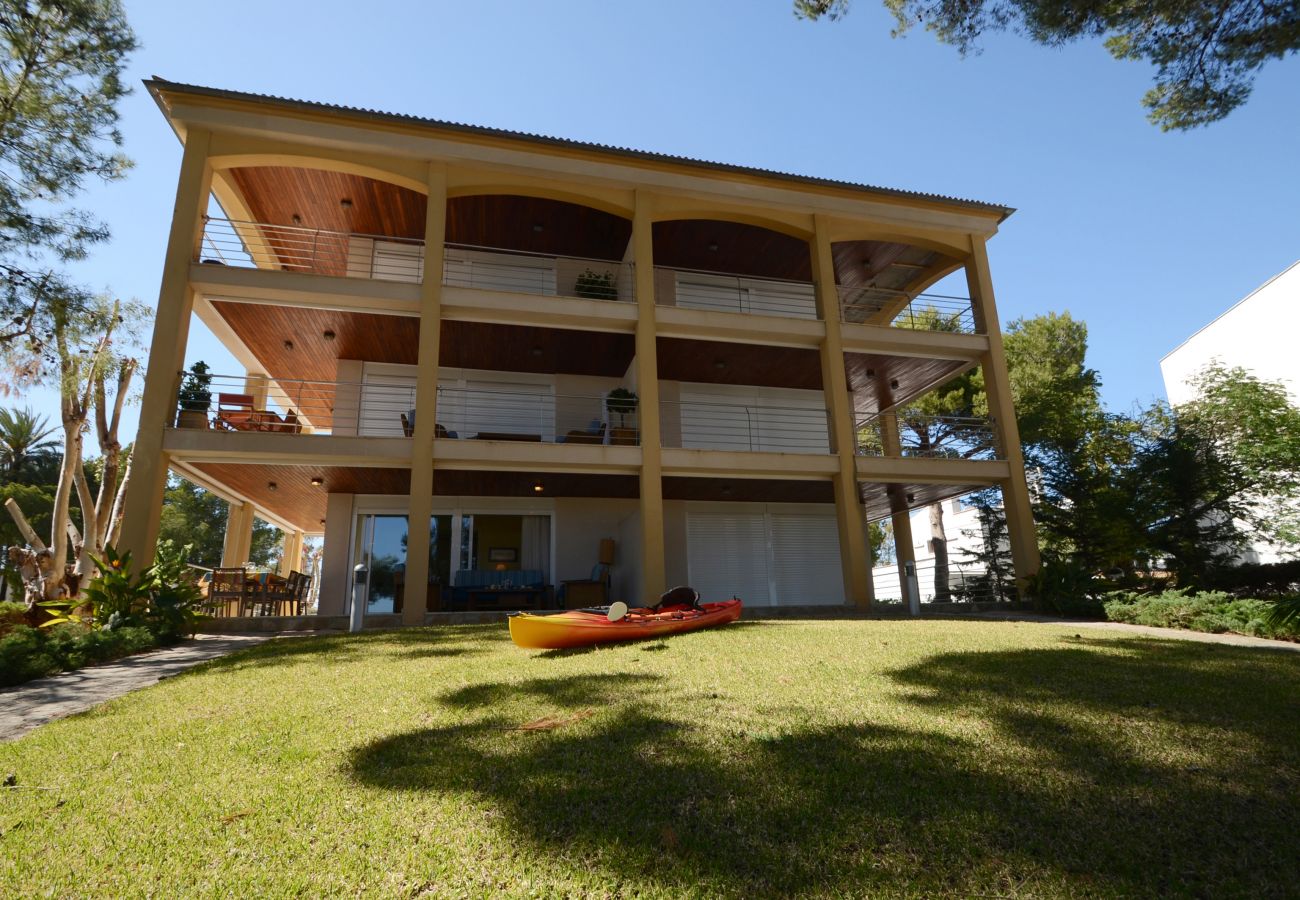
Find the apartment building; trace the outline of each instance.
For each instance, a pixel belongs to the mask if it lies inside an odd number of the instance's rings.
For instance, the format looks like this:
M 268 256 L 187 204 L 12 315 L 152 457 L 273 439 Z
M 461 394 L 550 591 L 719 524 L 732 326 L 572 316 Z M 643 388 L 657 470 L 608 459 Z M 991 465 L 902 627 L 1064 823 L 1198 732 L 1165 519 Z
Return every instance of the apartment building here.
M 911 548 L 909 510 L 990 486 L 1001 488 L 1018 576 L 1034 572 L 1038 558 L 985 244 L 1012 210 L 1001 206 L 336 106 L 154 81 L 146 85 L 184 146 L 121 541 L 141 559 L 152 555 L 166 474 L 175 471 L 232 502 L 226 563 L 242 563 L 254 514 L 285 529 L 290 554 L 310 534 L 325 539 L 320 613 L 346 611 L 354 566 L 364 564 L 369 611 L 400 610 L 406 624 L 467 603 L 548 604 L 564 581 L 588 579 L 613 546 L 609 595 L 636 604 L 686 582 L 712 597 L 739 595 L 751 605 L 871 604 L 867 522 L 891 517 L 900 548 Z M 984 369 L 992 416 L 948 426 L 969 429 L 977 453 L 937 454 L 911 444 L 893 413 L 946 380 L 977 365 Z M 182 372 L 192 315 L 212 330 L 244 368 L 198 386 Z M 965 296 L 926 290 L 964 274 Z

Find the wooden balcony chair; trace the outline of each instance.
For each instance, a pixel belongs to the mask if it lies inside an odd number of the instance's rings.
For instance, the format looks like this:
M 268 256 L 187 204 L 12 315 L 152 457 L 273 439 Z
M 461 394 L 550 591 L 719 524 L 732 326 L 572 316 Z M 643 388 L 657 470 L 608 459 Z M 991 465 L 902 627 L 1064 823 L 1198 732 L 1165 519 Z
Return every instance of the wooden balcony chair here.
M 247 430 L 256 430 L 258 426 L 253 405 L 253 396 L 246 394 L 235 394 L 219 393 L 218 398 L 218 407 L 214 421 L 217 426 L 230 430 L 242 431 Z
M 302 615 L 305 608 L 312 579 L 312 576 L 303 573 L 291 572 L 291 578 L 295 573 L 298 577 L 290 599 L 292 607 L 291 615 Z

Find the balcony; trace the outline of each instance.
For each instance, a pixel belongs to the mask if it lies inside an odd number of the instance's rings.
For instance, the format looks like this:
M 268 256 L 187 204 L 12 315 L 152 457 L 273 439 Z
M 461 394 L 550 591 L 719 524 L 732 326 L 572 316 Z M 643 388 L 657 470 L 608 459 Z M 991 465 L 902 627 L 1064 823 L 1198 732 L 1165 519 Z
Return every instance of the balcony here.
M 772 279 L 680 268 L 655 267 L 655 292 L 657 305 L 754 315 L 763 315 L 814 320 L 818 318 L 813 284 L 805 281 Z
M 207 217 L 202 237 L 201 261 L 210 264 L 379 280 L 418 283 L 423 280 L 424 242 L 419 240 Z M 500 248 L 448 243 L 445 248 L 443 284 L 450 287 L 609 301 L 631 301 L 636 297 L 633 264 L 617 261 L 526 252 Z
M 331 382 L 283 379 L 267 380 L 265 399 L 248 391 L 244 376 L 213 375 L 208 399 L 183 387 L 178 397 L 177 427 L 232 432 L 401 438 L 413 436 L 418 411 L 414 379 L 381 377 L 355 382 Z M 640 444 L 634 412 L 620 417 L 615 409 L 607 412 L 603 395 L 559 395 L 542 385 L 505 389 L 439 386 L 436 437 L 448 439 L 625 446 Z
M 631 263 L 588 258 L 549 255 L 470 245 L 448 244 L 445 250 L 443 284 L 451 287 L 608 301 L 631 301 L 635 299 L 634 267 Z
M 882 431 L 886 417 L 892 419 L 899 437 L 901 457 L 908 458 L 978 460 L 997 460 L 1005 458 L 1000 454 L 992 419 L 982 417 L 933 416 L 903 412 L 878 415 L 857 423 L 855 430 L 857 437 L 857 454 L 864 456 L 886 456 Z
M 241 268 L 252 268 L 404 282 L 420 282 L 423 271 L 423 241 L 410 239 L 350 233 L 205 216 L 200 253 L 201 262 Z
M 749 403 L 733 403 L 698 400 L 665 401 L 661 402 L 663 447 L 670 448 L 779 453 L 829 454 L 828 417 L 826 409 Z
M 846 323 L 942 332 L 972 334 L 982 333 L 976 322 L 970 298 L 934 294 L 921 294 L 914 297 L 906 292 L 872 286 L 853 286 L 837 285 L 842 321 Z

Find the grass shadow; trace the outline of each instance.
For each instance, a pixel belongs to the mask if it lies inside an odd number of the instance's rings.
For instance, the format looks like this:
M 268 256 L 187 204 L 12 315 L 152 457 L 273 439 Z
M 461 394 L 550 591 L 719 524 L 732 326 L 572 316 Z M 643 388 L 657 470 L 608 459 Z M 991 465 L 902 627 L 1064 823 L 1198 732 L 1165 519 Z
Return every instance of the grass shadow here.
M 1080 642 L 1053 649 L 947 653 L 892 673 L 918 711 L 968 717 L 972 727 L 964 733 L 864 722 L 809 725 L 787 723 L 737 730 L 723 725 L 726 699 L 711 701 L 668 679 L 613 673 L 472 685 L 440 696 L 444 707 L 484 712 L 461 726 L 412 730 L 353 749 L 345 771 L 357 782 L 386 790 L 476 796 L 496 809 L 510 840 L 562 867 L 574 859 L 625 889 L 748 896 L 812 893 L 1187 895 L 1283 896 L 1300 883 L 1300 861 L 1291 849 L 1297 827 L 1296 665 L 1220 648 L 1211 656 L 1177 641 Z M 1192 771 L 1177 760 L 1183 741 L 1222 741 L 1225 733 L 1237 740 L 1216 745 L 1265 748 L 1265 759 L 1214 758 Z M 549 705 L 596 710 L 591 718 L 544 733 L 516 733 L 520 712 Z M 1133 736 L 1146 728 L 1150 747 Z

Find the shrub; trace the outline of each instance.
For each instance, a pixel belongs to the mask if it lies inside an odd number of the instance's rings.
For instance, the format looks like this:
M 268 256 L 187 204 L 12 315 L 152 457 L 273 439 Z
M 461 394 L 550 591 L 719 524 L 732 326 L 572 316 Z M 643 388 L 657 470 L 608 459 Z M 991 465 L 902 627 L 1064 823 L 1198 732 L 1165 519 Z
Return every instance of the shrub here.
M 1187 590 L 1174 590 L 1148 595 L 1131 592 L 1116 592 L 1109 595 L 1104 605 L 1106 616 L 1113 621 L 1160 627 L 1169 627 L 1217 633 L 1230 632 L 1260 637 L 1300 640 L 1300 622 L 1288 621 L 1276 615 L 1277 603 L 1253 598 L 1235 598 L 1223 592 L 1207 592 L 1195 594 Z
M 26 606 L 22 603 L 6 601 L 0 603 L 0 636 L 7 634 L 15 627 L 27 623 Z
M 73 670 L 90 664 L 107 661 L 158 646 L 160 639 L 151 629 L 140 627 L 124 627 L 111 631 L 89 629 L 83 625 L 62 624 L 47 629 L 18 625 L 0 640 L 0 686 L 11 686 L 59 672 Z
M 578 275 L 575 282 L 574 293 L 576 297 L 581 298 L 601 300 L 614 300 L 618 298 L 614 275 L 612 272 L 597 273 L 588 267 L 582 274 Z
M 1082 618 L 1100 618 L 1104 616 L 1101 593 L 1105 586 L 1091 569 L 1073 560 L 1067 559 L 1062 560 L 1044 559 L 1039 571 L 1029 580 L 1027 593 L 1041 605 L 1059 615 Z

